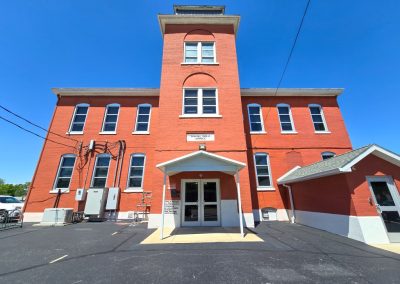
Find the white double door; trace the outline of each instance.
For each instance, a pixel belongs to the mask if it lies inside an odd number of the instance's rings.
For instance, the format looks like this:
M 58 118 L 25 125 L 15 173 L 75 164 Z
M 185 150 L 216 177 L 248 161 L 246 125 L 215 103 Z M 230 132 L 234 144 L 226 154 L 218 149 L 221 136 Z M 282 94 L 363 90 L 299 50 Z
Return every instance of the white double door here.
M 377 210 L 381 217 L 386 229 L 388 237 L 391 242 L 400 242 L 400 198 L 399 193 L 391 176 L 372 176 L 367 178 L 369 185 L 374 201 Z
M 220 215 L 220 186 L 218 179 L 192 179 L 190 180 L 182 180 L 182 210 L 181 214 L 182 218 L 182 226 L 220 226 L 221 222 Z

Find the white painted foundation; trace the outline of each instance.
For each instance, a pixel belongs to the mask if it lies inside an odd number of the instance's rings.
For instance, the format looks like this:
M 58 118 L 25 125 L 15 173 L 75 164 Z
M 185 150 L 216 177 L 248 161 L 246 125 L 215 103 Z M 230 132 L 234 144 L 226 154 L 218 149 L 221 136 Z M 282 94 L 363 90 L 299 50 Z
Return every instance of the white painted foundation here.
M 277 213 L 276 211 L 277 217 L 277 221 L 289 221 L 288 209 L 277 209 Z M 262 221 L 261 214 L 261 209 L 253 209 L 254 219 L 256 222 Z
M 35 223 L 40 222 L 42 221 L 43 215 L 45 213 L 41 212 L 25 212 L 23 221 L 28 223 L 31 222 Z
M 221 226 L 224 227 L 239 227 L 239 218 L 238 213 L 237 200 L 221 200 L 221 210 L 220 208 Z M 164 226 L 167 227 L 172 227 L 172 228 L 181 226 L 181 215 L 179 214 L 173 215 L 175 214 L 165 214 Z M 161 214 L 149 214 L 148 228 L 158 228 L 161 223 Z M 243 215 L 244 225 L 245 227 L 254 228 L 254 213 L 244 213 Z M 181 212 L 181 210 L 178 211 Z
M 366 243 L 390 243 L 383 223 L 379 216 L 353 216 L 334 214 L 295 210 L 296 219 L 296 223 L 316 228 L 347 237 Z

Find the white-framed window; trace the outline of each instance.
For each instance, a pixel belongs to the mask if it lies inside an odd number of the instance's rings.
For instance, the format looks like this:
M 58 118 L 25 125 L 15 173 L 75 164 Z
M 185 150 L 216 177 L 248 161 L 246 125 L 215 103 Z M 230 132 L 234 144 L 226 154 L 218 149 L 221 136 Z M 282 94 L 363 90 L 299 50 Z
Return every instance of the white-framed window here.
M 135 133 L 149 133 L 150 126 L 151 112 L 152 106 L 149 104 L 139 104 L 137 108 L 137 113 L 135 127 Z
M 322 152 L 321 154 L 322 160 L 325 160 L 333 157 L 337 155 L 333 152 L 327 151 L 326 152 Z
M 214 63 L 216 62 L 215 57 L 216 59 L 215 52 L 215 43 L 213 42 L 185 42 L 184 45 L 184 62 L 186 63 L 201 64 L 207 64 Z
M 310 104 L 309 107 L 312 120 L 314 126 L 315 132 L 328 132 L 328 130 L 326 122 L 323 111 L 321 106 L 317 104 Z
M 184 88 L 183 93 L 183 116 L 214 116 L 218 114 L 218 110 L 217 89 L 213 88 Z
M 253 133 L 265 133 L 262 114 L 261 105 L 257 104 L 248 104 L 247 107 L 249 120 L 250 132 Z
M 145 154 L 140 153 L 136 153 L 131 155 L 131 158 L 129 172 L 127 188 L 138 189 L 142 189 L 143 187 L 143 181 L 145 166 Z
M 120 105 L 118 104 L 110 104 L 106 106 L 106 107 L 102 128 L 102 133 L 106 133 L 115 134 L 116 132 L 120 107 Z
M 73 115 L 68 133 L 71 134 L 82 134 L 84 129 L 84 127 L 88 112 L 89 108 L 89 104 L 83 103 L 81 104 L 76 105 Z
M 289 105 L 287 104 L 278 104 L 277 107 L 278 112 L 278 116 L 280 121 L 281 132 L 283 133 L 287 132 L 291 133 L 295 132 L 295 129 L 293 121 L 291 109 Z
M 264 188 L 272 188 L 272 180 L 271 176 L 270 167 L 269 155 L 266 153 L 255 153 L 254 156 L 255 171 L 256 175 L 257 183 L 257 187 L 261 189 Z
M 106 187 L 107 180 L 110 162 L 111 160 L 111 155 L 107 154 L 97 154 L 96 159 L 92 177 L 91 186 L 91 187 L 96 188 L 102 188 Z
M 62 156 L 61 157 L 61 158 L 58 169 L 56 178 L 54 183 L 53 190 L 54 191 L 58 192 L 59 188 L 62 191 L 68 191 L 69 189 L 70 184 L 76 159 L 76 155 L 72 154 L 66 154 Z

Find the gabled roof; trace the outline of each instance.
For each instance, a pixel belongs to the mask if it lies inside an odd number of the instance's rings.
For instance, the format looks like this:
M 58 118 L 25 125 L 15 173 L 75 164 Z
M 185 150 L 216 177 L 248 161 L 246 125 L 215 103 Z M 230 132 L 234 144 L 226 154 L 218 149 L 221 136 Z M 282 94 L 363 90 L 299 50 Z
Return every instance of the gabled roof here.
M 169 175 L 173 175 L 181 172 L 196 171 L 217 171 L 224 172 L 228 174 L 234 174 L 238 171 L 244 168 L 246 164 L 241 162 L 218 155 L 204 151 L 198 151 L 161 163 L 155 166 L 165 173 Z
M 374 145 L 368 145 L 363 147 L 316 163 L 303 167 L 298 166 L 288 172 L 277 180 L 279 184 L 286 184 L 308 180 L 326 176 L 334 175 L 342 173 L 351 172 L 353 166 L 369 155 L 372 154 L 400 167 L 400 156 L 381 147 L 373 144 Z

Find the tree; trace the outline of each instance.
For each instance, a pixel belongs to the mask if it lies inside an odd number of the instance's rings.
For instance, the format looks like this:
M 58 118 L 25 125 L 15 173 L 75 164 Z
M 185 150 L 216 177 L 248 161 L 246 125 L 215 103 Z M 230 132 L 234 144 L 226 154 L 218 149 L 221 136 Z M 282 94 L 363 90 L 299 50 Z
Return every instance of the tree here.
M 26 195 L 28 189 L 30 185 L 30 182 L 27 182 L 23 184 L 6 184 L 3 179 L 0 179 L 0 195 L 22 196 Z

